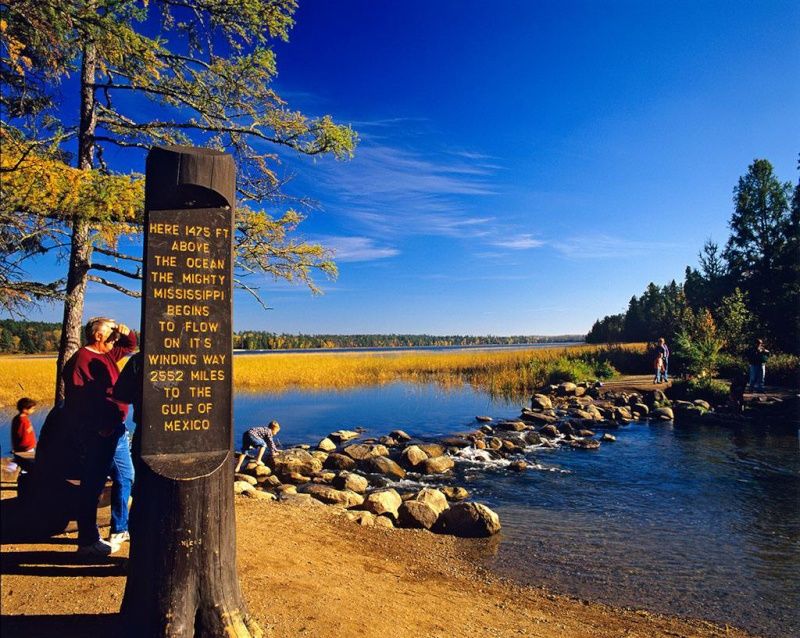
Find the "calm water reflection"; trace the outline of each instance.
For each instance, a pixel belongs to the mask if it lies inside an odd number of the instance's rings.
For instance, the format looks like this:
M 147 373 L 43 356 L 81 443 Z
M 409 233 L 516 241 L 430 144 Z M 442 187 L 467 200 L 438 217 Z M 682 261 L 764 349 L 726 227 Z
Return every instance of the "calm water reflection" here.
M 484 469 L 465 462 L 458 463 L 456 481 L 467 485 L 474 496 L 498 510 L 504 526 L 502 536 L 487 543 L 485 561 L 497 570 L 518 580 L 590 599 L 733 624 L 767 636 L 800 635 L 800 457 L 797 434 L 780 429 L 677 427 L 669 425 L 630 425 L 615 431 L 618 440 L 592 452 L 568 449 L 532 450 L 527 457 L 540 468 L 523 474 L 509 473 L 500 465 Z M 334 429 L 362 427 L 377 436 L 399 427 L 416 436 L 433 436 L 474 428 L 476 414 L 505 418 L 518 416 L 520 405 L 495 401 L 469 387 L 446 391 L 433 385 L 392 384 L 388 386 L 333 392 L 237 395 L 234 406 L 236 443 L 246 428 L 276 419 L 282 423 L 282 444 L 314 443 Z M 8 426 L 0 430 L 7 450 Z

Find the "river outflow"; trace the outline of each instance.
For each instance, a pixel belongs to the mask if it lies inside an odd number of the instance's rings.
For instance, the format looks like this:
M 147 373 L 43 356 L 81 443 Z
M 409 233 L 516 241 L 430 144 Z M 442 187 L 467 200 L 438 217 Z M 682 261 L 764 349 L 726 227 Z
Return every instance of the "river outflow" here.
M 500 535 L 476 543 L 487 566 L 518 581 L 591 600 L 731 624 L 770 637 L 800 635 L 800 455 L 797 433 L 777 423 L 756 428 L 661 424 L 631 424 L 612 431 L 617 441 L 603 444 L 598 450 L 527 448 L 525 456 L 532 468 L 523 473 L 508 471 L 508 460 L 485 463 L 462 458 L 457 461 L 453 483 L 467 487 L 474 499 L 485 503 L 499 513 L 503 528 Z M 365 436 L 379 436 L 399 428 L 416 437 L 431 438 L 477 428 L 476 415 L 487 415 L 497 419 L 518 417 L 521 405 L 491 398 L 469 387 L 444 390 L 435 385 L 394 384 L 343 391 L 237 394 L 234 405 L 236 448 L 245 429 L 277 419 L 283 426 L 280 438 L 284 447 L 299 443 L 315 444 L 327 433 L 342 428 L 366 428 Z M 8 424 L 0 428 L 4 451 L 8 449 Z M 426 477 L 426 484 L 437 485 L 443 481 Z M 37 414 L 37 427 L 45 415 Z

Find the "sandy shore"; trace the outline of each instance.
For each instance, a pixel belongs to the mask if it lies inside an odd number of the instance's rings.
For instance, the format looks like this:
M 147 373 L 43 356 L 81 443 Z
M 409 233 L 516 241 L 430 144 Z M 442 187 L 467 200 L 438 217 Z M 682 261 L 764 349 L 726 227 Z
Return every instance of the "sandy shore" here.
M 422 531 L 363 528 L 346 520 L 337 509 L 320 505 L 314 507 L 259 501 L 237 496 L 236 510 L 239 575 L 249 610 L 271 637 L 313 636 L 323 638 L 377 637 L 425 638 L 538 636 L 544 638 L 567 637 L 746 636 L 744 632 L 697 621 L 692 621 L 586 603 L 533 588 L 518 586 L 484 571 L 471 559 L 481 543 Z M 73 532 L 38 544 L 2 544 L 2 635 L 7 638 L 59 635 L 64 638 L 114 634 L 125 581 L 125 548 L 111 561 L 93 565 L 75 561 Z

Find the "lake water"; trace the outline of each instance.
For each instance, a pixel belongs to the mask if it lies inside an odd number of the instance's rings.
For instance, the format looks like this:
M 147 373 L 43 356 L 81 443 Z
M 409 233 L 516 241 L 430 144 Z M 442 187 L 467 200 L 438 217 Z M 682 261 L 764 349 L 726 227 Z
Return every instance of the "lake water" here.
M 737 625 L 769 637 L 800 635 L 800 458 L 797 434 L 779 426 L 755 429 L 687 426 L 633 424 L 614 431 L 617 441 L 592 452 L 565 448 L 528 450 L 527 459 L 538 468 L 521 474 L 509 472 L 501 462 L 489 466 L 461 459 L 453 479 L 499 513 L 503 527 L 501 535 L 477 544 L 483 560 L 490 568 L 519 581 L 592 600 Z M 367 435 L 379 436 L 399 427 L 413 436 L 433 437 L 474 428 L 476 414 L 508 419 L 519 415 L 520 405 L 493 399 L 469 387 L 444 390 L 435 385 L 394 384 L 345 391 L 238 394 L 234 406 L 236 443 L 245 429 L 275 419 L 282 423 L 281 444 L 315 443 L 331 430 L 364 427 Z M 8 449 L 8 425 L 0 429 L 4 449 Z

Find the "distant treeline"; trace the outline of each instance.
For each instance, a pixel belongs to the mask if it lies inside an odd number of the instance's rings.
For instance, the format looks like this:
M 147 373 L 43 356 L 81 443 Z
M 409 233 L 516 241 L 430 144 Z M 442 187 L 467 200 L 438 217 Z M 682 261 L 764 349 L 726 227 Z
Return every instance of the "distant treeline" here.
M 314 349 L 337 348 L 375 348 L 398 347 L 506 345 L 537 343 L 580 342 L 584 340 L 584 335 L 532 336 L 470 336 L 458 335 L 446 336 L 399 334 L 329 335 L 305 335 L 281 334 L 259 331 L 245 331 L 234 334 L 234 348 L 248 350 Z
M 61 336 L 61 324 L 55 323 L 20 321 L 6 319 L 0 321 L 0 352 L 7 353 L 24 353 L 28 354 L 50 352 L 55 352 L 58 348 Z
M 360 335 L 309 335 L 279 334 L 263 331 L 243 331 L 234 334 L 233 347 L 237 349 L 252 350 L 308 349 L 327 348 L 374 348 L 397 347 L 506 345 L 536 343 L 581 342 L 585 339 L 582 335 L 534 336 L 471 336 L 455 335 L 451 336 L 378 334 Z M 57 351 L 61 333 L 61 324 L 8 320 L 0 320 L 0 353 L 45 353 Z

